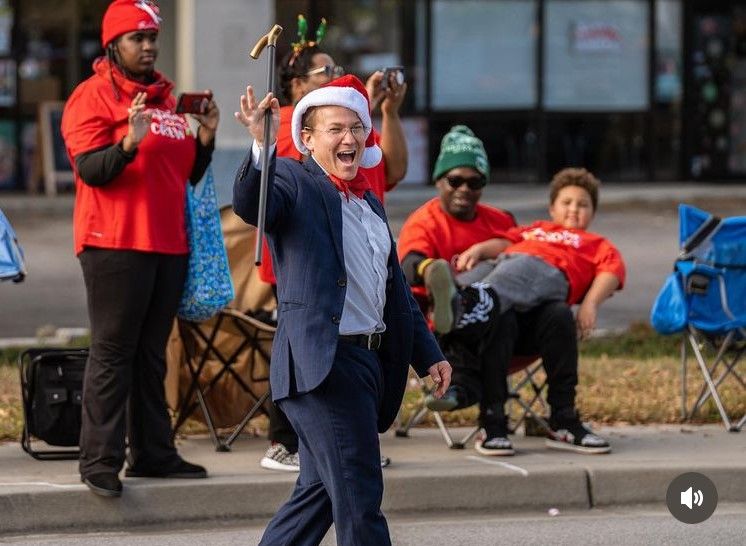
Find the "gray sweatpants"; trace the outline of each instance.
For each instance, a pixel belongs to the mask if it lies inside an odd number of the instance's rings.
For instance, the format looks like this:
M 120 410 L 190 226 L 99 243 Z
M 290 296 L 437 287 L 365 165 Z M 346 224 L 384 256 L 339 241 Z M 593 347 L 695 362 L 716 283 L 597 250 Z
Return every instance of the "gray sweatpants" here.
M 457 284 L 463 287 L 478 283 L 489 285 L 499 297 L 501 314 L 511 308 L 522 313 L 550 301 L 562 301 L 566 299 L 569 287 L 568 282 L 563 273 L 540 258 L 530 255 L 517 253 L 502 255 L 496 260 L 483 261 L 471 270 L 459 274 L 456 279 Z

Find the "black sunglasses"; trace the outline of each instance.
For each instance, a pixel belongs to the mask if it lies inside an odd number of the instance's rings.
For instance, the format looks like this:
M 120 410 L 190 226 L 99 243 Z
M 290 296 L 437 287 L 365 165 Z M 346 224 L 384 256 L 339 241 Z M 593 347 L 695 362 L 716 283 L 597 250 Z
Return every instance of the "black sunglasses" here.
M 469 189 L 474 191 L 482 189 L 486 184 L 486 179 L 483 177 L 472 177 L 450 176 L 445 176 L 446 179 L 451 188 L 456 189 L 460 188 L 465 182 Z

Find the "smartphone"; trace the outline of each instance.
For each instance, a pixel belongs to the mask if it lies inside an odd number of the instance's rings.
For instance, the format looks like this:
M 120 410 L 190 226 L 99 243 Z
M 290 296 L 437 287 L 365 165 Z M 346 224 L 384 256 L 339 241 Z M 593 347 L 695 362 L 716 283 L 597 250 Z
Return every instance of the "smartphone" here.
M 212 97 L 212 93 L 206 92 L 196 92 L 192 93 L 183 93 L 179 95 L 176 108 L 176 113 L 183 114 L 183 113 L 196 114 L 205 114 L 207 110 L 208 104 Z
M 396 81 L 398 85 L 402 85 L 405 81 L 404 72 L 404 66 L 391 66 L 383 69 L 383 77 L 381 83 L 381 88 L 384 90 L 388 89 L 389 83 L 389 79 L 391 74 L 395 74 Z

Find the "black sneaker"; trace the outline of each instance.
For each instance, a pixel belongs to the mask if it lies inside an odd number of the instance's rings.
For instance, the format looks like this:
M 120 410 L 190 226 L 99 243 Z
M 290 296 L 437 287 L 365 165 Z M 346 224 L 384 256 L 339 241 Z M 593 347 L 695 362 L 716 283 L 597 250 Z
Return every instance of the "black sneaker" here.
M 97 473 L 84 477 L 82 475 L 81 480 L 94 494 L 105 497 L 120 497 L 122 493 L 122 484 L 116 473 L 110 472 L 106 472 L 102 473 Z
M 563 450 L 586 454 L 605 454 L 610 452 L 611 448 L 608 442 L 595 434 L 589 429 L 585 427 L 573 410 L 571 415 L 555 417 L 551 417 L 549 423 L 551 430 L 547 435 L 546 443 L 547 447 L 560 450 Z
M 125 469 L 125 477 L 131 477 L 163 478 L 182 479 L 198 479 L 207 478 L 207 472 L 205 468 L 199 465 L 193 464 L 179 458 L 177 462 L 160 468 L 139 468 L 136 466 Z
M 511 456 L 515 453 L 511 442 L 508 438 L 508 432 L 507 419 L 501 407 L 483 409 L 480 416 L 480 422 L 483 426 L 484 432 L 475 442 L 475 448 L 478 453 L 489 456 Z
M 455 298 L 457 302 L 456 316 L 454 318 L 454 329 L 462 329 L 470 327 L 472 325 L 483 325 L 487 323 L 491 320 L 493 314 L 493 310 L 499 310 L 498 298 L 493 289 L 486 284 L 480 283 L 475 283 L 459 291 L 459 297 Z

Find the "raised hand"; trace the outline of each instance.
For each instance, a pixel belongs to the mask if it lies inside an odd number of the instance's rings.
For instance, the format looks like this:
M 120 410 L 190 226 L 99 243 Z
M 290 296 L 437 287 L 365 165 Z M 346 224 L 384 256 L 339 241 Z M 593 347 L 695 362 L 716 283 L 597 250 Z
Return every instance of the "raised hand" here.
M 245 126 L 249 134 L 260 147 L 264 144 L 264 122 L 266 110 L 270 108 L 272 112 L 270 134 L 271 143 L 275 143 L 280 121 L 280 110 L 279 101 L 274 97 L 272 93 L 268 93 L 258 104 L 253 89 L 249 84 L 246 89 L 246 94 L 240 97 L 240 111 L 234 113 L 236 120 L 240 123 Z
M 388 115 L 397 114 L 402 104 L 406 94 L 407 86 L 406 82 L 399 84 L 395 72 L 388 73 L 389 79 L 387 87 L 385 90 L 381 88 L 384 72 L 379 70 L 373 73 L 366 82 L 366 90 L 369 96 L 372 112 L 380 104 L 382 113 Z
M 148 133 L 152 117 L 152 113 L 146 110 L 146 102 L 147 94 L 144 92 L 139 92 L 134 97 L 128 109 L 128 132 L 122 143 L 123 149 L 128 152 L 132 152 L 139 144 Z

